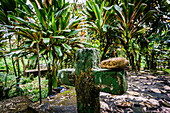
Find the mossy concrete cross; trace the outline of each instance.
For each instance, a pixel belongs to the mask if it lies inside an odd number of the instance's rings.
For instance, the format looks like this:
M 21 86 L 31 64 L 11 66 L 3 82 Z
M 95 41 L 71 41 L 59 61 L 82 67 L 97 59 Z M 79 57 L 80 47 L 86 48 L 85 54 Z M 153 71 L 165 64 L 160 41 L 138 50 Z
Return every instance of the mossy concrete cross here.
M 99 113 L 100 111 L 99 92 L 101 91 L 117 95 L 120 95 L 124 93 L 127 89 L 127 83 L 126 74 L 125 70 L 121 69 L 113 69 L 115 70 L 109 69 L 102 69 L 98 67 L 99 63 L 100 55 L 98 49 L 92 48 L 83 48 L 85 49 L 81 49 L 77 50 L 76 56 L 76 60 L 75 69 L 63 69 L 58 71 L 58 81 L 63 84 L 75 86 L 76 90 L 77 98 L 77 109 L 78 113 Z

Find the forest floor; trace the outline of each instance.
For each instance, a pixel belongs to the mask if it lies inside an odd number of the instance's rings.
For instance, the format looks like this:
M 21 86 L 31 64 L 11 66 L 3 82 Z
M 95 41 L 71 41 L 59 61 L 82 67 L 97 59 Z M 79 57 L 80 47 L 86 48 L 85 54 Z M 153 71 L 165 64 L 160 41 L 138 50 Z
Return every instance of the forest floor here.
M 159 73 L 156 74 L 142 71 L 137 73 L 128 72 L 127 76 L 128 82 L 128 88 L 127 92 L 122 95 L 112 95 L 108 93 L 100 92 L 100 96 L 101 112 L 104 113 L 115 113 L 119 112 L 126 113 L 143 113 L 147 112 L 151 113 L 170 113 L 170 75 L 166 74 L 167 75 Z M 43 100 L 43 104 L 39 105 L 39 102 L 34 103 L 30 103 L 25 97 L 15 97 L 11 99 L 0 101 L 0 113 L 7 112 L 22 111 L 26 113 L 41 112 L 47 112 L 52 113 L 50 112 L 65 113 L 75 113 L 76 111 L 76 95 L 74 87 L 73 89 L 69 89 L 69 90 L 47 98 Z M 20 105 L 24 105 L 27 110 L 20 109 L 16 106 L 22 106 Z M 18 101 L 22 98 L 23 98 L 22 101 Z

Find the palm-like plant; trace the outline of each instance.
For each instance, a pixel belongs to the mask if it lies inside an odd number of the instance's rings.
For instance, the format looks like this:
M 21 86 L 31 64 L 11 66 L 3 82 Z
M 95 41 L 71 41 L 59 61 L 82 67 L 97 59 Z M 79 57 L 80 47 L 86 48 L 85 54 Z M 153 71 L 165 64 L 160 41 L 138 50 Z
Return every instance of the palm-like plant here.
M 112 43 L 112 40 L 115 36 L 115 34 L 113 29 L 115 29 L 114 27 L 116 24 L 115 20 L 117 20 L 114 17 L 114 13 L 112 9 L 112 6 L 109 7 L 109 2 L 106 2 L 105 0 L 101 2 L 102 1 L 96 0 L 95 2 L 91 0 L 87 1 L 86 2 L 86 8 L 83 12 L 83 13 L 86 17 L 87 28 L 88 28 L 97 34 L 97 38 L 96 39 L 100 41 L 100 50 L 104 50 L 100 52 L 102 52 L 102 57 L 101 59 L 103 60 L 108 49 Z M 100 3 L 102 4 L 97 4 Z
M 12 36 L 14 33 L 12 27 L 13 29 L 12 24 L 14 23 L 11 23 L 11 19 L 8 18 L 8 14 L 11 13 L 14 15 L 22 16 L 18 14 L 15 10 L 15 8 L 22 8 L 14 1 L 16 0 L 1 0 L 0 3 L 0 25 L 1 29 L 0 32 L 2 35 L 0 37 L 0 44 L 2 41 L 4 45 L 4 42 L 8 42 L 9 43 L 10 51 L 14 50 L 13 49 L 11 42 L 11 39 L 14 38 L 15 38 L 16 46 L 19 47 L 20 39 L 20 37 L 12 37 Z M 18 90 L 19 88 L 19 84 L 18 84 L 20 80 L 20 75 L 21 77 L 20 73 L 19 60 L 17 55 L 16 58 L 15 56 L 16 60 L 14 60 L 14 54 L 13 56 L 11 52 L 12 58 L 12 62 L 14 71 L 16 78 L 16 83 L 17 91 L 20 91 Z M 6 47 L 6 45 L 0 47 L 0 51 L 1 49 L 3 53 L 4 49 L 5 50 L 7 49 L 2 47 Z M 8 55 L 3 54 L 3 56 L 6 63 L 5 57 Z M 8 70 L 8 66 L 6 62 L 7 73 L 9 72 Z M 26 0 L 23 0 L 23 2 L 26 2 Z M 16 68 L 17 65 L 17 70 Z
M 44 1 L 44 2 L 40 0 L 36 1 L 34 0 L 30 0 L 31 6 L 27 5 L 23 2 L 20 0 L 15 0 L 18 2 L 17 3 L 21 4 L 24 10 L 17 9 L 17 12 L 22 13 L 20 14 L 24 15 L 22 19 L 22 17 L 18 17 L 11 15 L 7 16 L 14 20 L 18 22 L 19 23 L 15 25 L 16 33 L 16 34 L 21 35 L 22 35 L 24 39 L 23 44 L 25 44 L 28 40 L 28 45 L 30 41 L 30 46 L 29 46 L 25 49 L 30 50 L 33 52 L 37 52 L 35 43 L 39 42 L 40 54 L 42 55 L 46 58 L 46 62 L 47 62 L 49 84 L 48 85 L 49 91 L 48 95 L 52 94 L 52 79 L 52 75 L 54 75 L 54 79 L 56 79 L 56 72 L 55 72 L 58 60 L 60 59 L 67 58 L 71 55 L 71 53 L 74 49 L 72 48 L 76 47 L 79 43 L 76 39 L 72 39 L 72 38 L 79 30 L 74 29 L 81 20 L 77 20 L 73 18 L 72 18 L 70 5 L 69 2 L 65 3 L 65 0 L 49 1 Z M 52 66 L 52 74 L 51 71 L 51 64 Z
M 135 69 L 134 60 L 134 56 L 132 55 L 136 54 L 134 50 L 135 50 L 133 42 L 134 44 L 137 40 L 139 35 L 141 35 L 145 33 L 145 32 L 148 28 L 144 26 L 144 23 L 152 19 L 153 17 L 153 12 L 151 11 L 146 12 L 145 14 L 143 13 L 145 9 L 147 6 L 146 4 L 142 3 L 142 0 L 131 0 L 131 2 L 128 1 L 130 0 L 122 0 L 122 3 L 118 6 L 119 5 L 114 5 L 113 10 L 115 11 L 116 15 L 115 15 L 118 20 L 118 28 L 120 28 L 116 31 L 119 33 L 119 38 L 125 50 L 126 54 L 130 61 L 130 63 L 132 67 L 132 69 Z M 133 53 L 131 55 L 131 51 Z

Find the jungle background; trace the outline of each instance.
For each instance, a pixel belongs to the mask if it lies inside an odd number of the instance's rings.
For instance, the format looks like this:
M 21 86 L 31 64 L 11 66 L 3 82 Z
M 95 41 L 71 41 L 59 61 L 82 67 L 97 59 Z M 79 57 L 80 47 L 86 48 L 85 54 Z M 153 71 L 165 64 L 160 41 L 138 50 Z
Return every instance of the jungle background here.
M 39 93 L 40 91 L 43 99 L 53 94 L 53 89 L 57 89 L 57 81 L 56 76 L 58 70 L 66 68 L 74 68 L 75 56 L 76 50 L 83 48 L 98 48 L 101 54 L 101 61 L 108 58 L 115 57 L 124 57 L 130 61 L 129 70 L 136 73 L 144 70 L 153 73 L 161 71 L 166 74 L 170 74 L 170 28 L 169 21 L 170 23 L 170 4 L 168 0 L 91 0 L 84 2 L 73 1 L 72 3 L 64 0 L 29 0 L 29 2 L 26 0 L 1 0 L 0 3 L 0 99 L 3 100 L 21 95 L 25 95 L 29 97 L 29 99 L 35 102 L 39 100 Z M 46 74 L 42 74 L 41 78 L 38 77 L 39 74 L 28 74 L 31 69 L 39 69 L 46 69 Z M 42 89 L 39 89 L 39 84 Z

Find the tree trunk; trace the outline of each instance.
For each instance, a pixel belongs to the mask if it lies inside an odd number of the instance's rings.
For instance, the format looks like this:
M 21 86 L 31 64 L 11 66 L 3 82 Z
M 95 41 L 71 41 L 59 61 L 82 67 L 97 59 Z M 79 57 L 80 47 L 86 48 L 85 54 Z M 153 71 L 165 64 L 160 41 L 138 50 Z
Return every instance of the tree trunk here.
M 2 100 L 4 98 L 3 93 L 3 85 L 0 84 L 0 100 Z M 1 83 L 1 82 L 0 81 L 0 83 Z
M 18 75 L 16 79 L 17 81 L 17 87 L 16 91 L 19 95 L 19 84 L 18 84 L 20 81 L 20 71 L 19 58 L 17 56 L 17 63 Z
M 26 67 L 23 59 L 21 56 L 21 61 L 23 65 L 23 75 L 26 76 L 25 69 L 26 71 Z
M 19 95 L 19 90 L 20 92 L 19 88 L 19 84 L 18 84 L 20 81 L 21 76 L 20 73 L 20 66 L 19 57 L 17 57 L 17 67 L 18 75 L 16 81 L 17 79 L 17 86 L 16 91 Z M 20 36 L 18 34 L 18 39 L 17 48 L 20 48 L 19 41 L 20 43 Z
M 27 63 L 26 68 L 30 68 L 30 58 L 29 58 Z
M 150 67 L 149 63 L 150 65 L 149 60 L 149 53 L 148 52 L 145 54 L 147 66 L 147 70 L 151 69 L 150 68 Z
M 12 63 L 15 75 L 16 79 L 16 87 L 18 83 L 17 78 L 17 74 L 15 66 L 14 59 L 12 55 Z M 11 37 L 9 37 L 10 50 L 11 52 L 12 48 L 11 41 Z
M 131 52 L 130 57 L 132 69 L 134 71 L 136 71 L 136 68 L 134 60 L 134 56 Z
M 37 55 L 38 65 L 38 70 L 39 84 L 39 91 L 40 101 L 40 105 L 42 103 L 41 90 L 41 74 L 39 60 L 39 44 L 37 40 L 37 53 L 38 57 Z
M 128 48 L 125 44 L 124 48 L 125 46 L 126 54 L 130 62 L 130 64 L 132 68 L 133 71 L 134 69 L 134 59 L 133 54 L 132 56 L 128 50 L 129 46 Z
M 154 60 L 155 52 L 153 50 L 151 53 L 151 62 L 150 60 L 151 64 L 150 62 L 151 66 L 150 64 L 151 68 L 150 66 L 151 71 L 154 71 L 155 69 L 155 65 Z
M 3 54 L 3 58 L 6 66 L 6 70 L 7 74 L 9 73 L 9 69 L 6 59 L 6 58 Z
M 141 53 L 139 53 L 138 66 L 138 71 L 140 71 L 141 65 Z
M 50 63 L 48 63 L 48 68 L 47 66 L 48 72 L 47 71 L 48 74 L 48 95 L 52 95 L 52 75 L 51 70 Z M 48 62 L 48 59 L 47 60 Z

